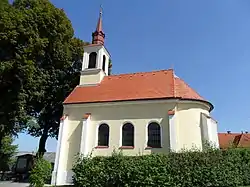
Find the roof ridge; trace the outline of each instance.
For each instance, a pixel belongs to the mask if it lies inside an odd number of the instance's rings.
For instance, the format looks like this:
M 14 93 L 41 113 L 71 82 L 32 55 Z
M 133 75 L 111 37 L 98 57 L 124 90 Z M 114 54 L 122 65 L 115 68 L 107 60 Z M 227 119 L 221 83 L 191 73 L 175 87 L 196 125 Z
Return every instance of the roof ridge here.
M 174 76 L 174 79 L 178 79 L 184 83 L 187 85 L 185 86 L 187 86 L 200 97 L 204 100 L 206 101 L 207 100 L 202 97 L 204 96 L 202 96 L 194 89 L 187 83 L 181 78 L 176 76 L 175 78 Z
M 159 70 L 149 71 L 141 72 L 127 73 L 116 74 L 107 76 L 108 77 L 122 76 L 129 75 L 144 74 L 155 73 L 168 71 L 172 71 L 174 69 L 161 69 L 163 70 Z
M 238 134 L 240 135 L 236 135 L 234 138 L 233 142 L 237 148 L 237 146 L 238 146 L 240 141 L 242 138 L 242 134 Z
M 244 141 L 243 138 L 246 139 L 247 139 L 247 142 L 249 140 L 250 142 L 250 137 L 246 136 L 248 135 L 250 134 L 247 134 L 243 133 L 242 132 L 241 137 L 239 141 L 239 143 L 242 141 Z
M 241 135 L 240 131 L 239 133 L 235 132 L 229 132 L 231 133 L 223 132 L 218 132 L 218 134 L 227 135 Z
M 176 97 L 176 90 L 175 86 L 176 88 L 175 81 L 175 76 L 173 68 L 172 71 L 172 77 L 173 85 L 172 90 L 173 88 L 172 93 L 173 91 L 173 97 Z

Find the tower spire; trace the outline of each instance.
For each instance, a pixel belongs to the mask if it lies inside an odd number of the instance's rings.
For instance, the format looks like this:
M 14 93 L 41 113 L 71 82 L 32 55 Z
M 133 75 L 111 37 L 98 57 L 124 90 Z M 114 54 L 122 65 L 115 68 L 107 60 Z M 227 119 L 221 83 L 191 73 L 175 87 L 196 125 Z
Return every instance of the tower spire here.
M 102 31 L 102 13 L 103 15 L 102 5 L 100 5 L 100 9 L 98 23 L 97 24 L 96 31 L 100 31 L 98 32 Z
M 100 44 L 104 45 L 105 34 L 104 33 L 102 29 L 102 18 L 103 10 L 101 5 L 100 8 L 99 16 L 98 20 L 97 25 L 95 32 L 92 33 L 92 44 Z

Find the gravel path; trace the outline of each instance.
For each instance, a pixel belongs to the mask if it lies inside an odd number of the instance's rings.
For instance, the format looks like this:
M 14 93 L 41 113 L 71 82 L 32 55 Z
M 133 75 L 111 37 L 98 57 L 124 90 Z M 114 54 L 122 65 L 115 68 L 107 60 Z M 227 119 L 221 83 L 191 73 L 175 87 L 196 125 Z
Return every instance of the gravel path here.
M 0 182 L 0 187 L 27 187 L 30 185 L 27 183 L 22 183 L 8 182 Z
M 4 182 L 0 181 L 0 187 L 29 187 L 29 183 L 21 183 L 6 181 Z M 52 186 L 47 184 L 46 183 L 45 187 L 48 186 L 46 187 Z

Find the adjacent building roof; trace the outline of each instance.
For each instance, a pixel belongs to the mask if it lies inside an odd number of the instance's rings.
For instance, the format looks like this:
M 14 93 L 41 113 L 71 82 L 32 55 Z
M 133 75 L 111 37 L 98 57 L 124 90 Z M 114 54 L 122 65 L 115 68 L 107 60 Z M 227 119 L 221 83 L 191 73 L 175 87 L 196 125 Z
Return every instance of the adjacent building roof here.
M 53 163 L 55 162 L 55 158 L 56 154 L 55 152 L 45 152 L 43 158 L 48 161 L 52 163 Z M 33 152 L 24 151 L 20 151 L 22 152 L 17 152 L 15 156 L 18 157 L 25 155 L 31 155 L 35 156 L 37 154 Z
M 183 80 L 174 75 L 173 69 L 163 70 L 150 72 L 136 73 L 105 76 L 103 80 L 99 84 L 91 86 L 77 86 L 67 98 L 64 102 L 64 104 L 87 103 L 103 102 L 124 101 L 139 100 L 162 99 L 171 99 L 175 98 L 182 99 L 197 100 L 206 102 L 213 108 L 212 104 L 211 104 L 202 97 L 194 90 L 186 84 Z
M 250 134 L 246 133 L 218 133 L 220 148 L 224 149 L 227 148 L 233 147 L 242 148 L 250 148 Z

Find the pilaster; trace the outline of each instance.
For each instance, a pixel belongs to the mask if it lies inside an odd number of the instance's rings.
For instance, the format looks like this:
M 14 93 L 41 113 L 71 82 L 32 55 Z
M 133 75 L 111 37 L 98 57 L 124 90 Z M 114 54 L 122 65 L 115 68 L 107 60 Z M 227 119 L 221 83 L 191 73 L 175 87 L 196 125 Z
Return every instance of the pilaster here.
M 66 184 L 66 176 L 67 174 L 65 170 L 65 163 L 64 161 L 66 157 L 65 153 L 66 149 L 67 133 L 68 120 L 68 116 L 66 115 L 64 115 L 61 119 L 59 129 L 58 143 L 57 144 L 56 155 L 54 169 L 52 175 L 52 177 L 51 184 L 54 185 Z
M 169 127 L 169 136 L 170 146 L 170 150 L 174 152 L 177 150 L 177 130 L 175 122 L 175 112 L 174 110 L 170 110 L 168 111 Z
M 102 69 L 103 57 L 103 49 L 102 48 L 98 51 L 97 56 L 97 63 L 96 61 L 97 65 L 97 69 Z
M 213 147 L 215 148 L 219 148 L 218 131 L 217 122 L 208 115 L 204 113 L 201 113 L 201 133 L 203 145 L 204 146 L 206 142 L 212 144 Z
M 88 63 L 86 62 L 89 62 L 89 54 L 86 52 L 84 52 L 83 57 L 82 70 L 83 72 L 83 70 L 88 68 Z
M 91 120 L 90 117 L 91 119 L 91 115 L 90 113 L 86 113 L 83 117 L 82 122 L 82 127 L 81 140 L 80 149 L 80 153 L 84 155 L 82 156 L 88 156 L 89 152 L 89 134 L 90 134 L 89 132 Z

